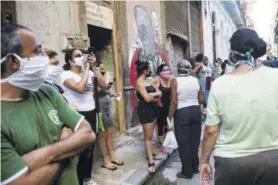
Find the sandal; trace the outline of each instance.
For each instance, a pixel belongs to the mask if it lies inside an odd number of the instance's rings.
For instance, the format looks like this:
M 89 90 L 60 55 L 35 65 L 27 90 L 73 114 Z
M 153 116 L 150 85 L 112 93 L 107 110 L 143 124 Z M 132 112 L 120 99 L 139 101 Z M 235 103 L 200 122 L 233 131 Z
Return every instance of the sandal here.
M 103 163 L 102 168 L 110 169 L 109 170 L 113 171 L 117 170 L 117 167 L 112 164 L 104 164 Z M 113 167 L 112 168 L 112 166 L 113 166 Z
M 149 164 L 151 163 L 148 163 L 148 171 L 150 174 L 154 174 L 155 170 L 155 163 L 153 162 L 154 163 Z
M 123 166 L 124 164 L 122 161 L 118 160 L 114 160 L 110 162 L 112 163 L 119 166 Z
M 156 160 L 161 160 L 163 158 L 158 155 L 160 154 L 158 154 L 153 153 L 153 159 Z M 146 158 L 148 160 L 149 160 L 147 156 Z
M 192 176 L 187 176 L 182 173 L 182 172 L 178 172 L 180 173 L 177 173 L 176 177 L 179 178 L 191 179 L 194 177 Z

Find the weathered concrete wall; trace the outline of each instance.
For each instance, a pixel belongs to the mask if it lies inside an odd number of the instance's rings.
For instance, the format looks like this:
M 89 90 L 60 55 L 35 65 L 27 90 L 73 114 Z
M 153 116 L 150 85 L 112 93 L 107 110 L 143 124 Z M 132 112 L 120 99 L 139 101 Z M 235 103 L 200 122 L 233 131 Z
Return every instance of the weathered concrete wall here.
M 61 33 L 80 34 L 79 12 L 78 7 L 78 2 L 66 1 L 16 1 L 17 19 L 17 23 L 26 26 L 36 33 L 41 42 L 42 46 L 44 47 L 53 49 L 58 52 L 61 62 L 64 62 L 64 55 L 62 54 L 61 39 Z

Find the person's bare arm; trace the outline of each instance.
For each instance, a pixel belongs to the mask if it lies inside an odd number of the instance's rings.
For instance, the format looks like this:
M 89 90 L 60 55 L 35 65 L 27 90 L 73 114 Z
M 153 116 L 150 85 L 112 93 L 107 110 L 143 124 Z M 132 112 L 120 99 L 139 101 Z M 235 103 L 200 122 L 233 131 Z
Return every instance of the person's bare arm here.
M 66 138 L 59 141 L 59 142 L 40 148 L 22 156 L 22 158 L 25 162 L 29 169 L 32 170 L 36 169 L 52 162 L 61 160 L 69 157 L 74 156 L 81 152 L 87 147 L 94 142 L 96 137 L 94 132 L 93 132 L 89 123 L 85 120 L 83 120 L 81 124 L 77 130 L 73 134 Z
M 95 53 L 90 53 L 88 56 L 87 60 L 90 65 L 90 66 L 92 69 L 92 70 L 96 76 L 97 77 L 98 85 L 99 87 L 103 89 L 107 89 L 111 88 L 111 86 L 106 84 L 105 79 L 99 71 L 97 70 L 96 65 L 96 58 L 94 54 Z
M 153 86 L 156 88 L 156 93 L 155 97 L 157 97 L 161 98 L 162 96 L 162 92 L 159 90 L 160 80 L 159 76 L 156 76 L 152 81 Z
M 199 64 L 196 64 L 195 68 L 193 69 L 193 73 L 196 77 L 197 75 L 197 74 L 200 70 L 202 68 L 202 64 L 198 63 Z
M 136 83 L 136 87 L 135 87 L 137 92 L 139 92 L 142 97 L 143 97 L 146 102 L 156 102 L 157 100 L 157 98 L 155 98 L 148 94 L 148 93 L 143 85 L 141 85 L 141 84 L 137 79 Z
M 171 120 L 176 110 L 177 106 L 177 83 L 176 79 L 172 79 L 170 85 L 171 94 L 170 101 L 170 105 L 168 114 L 168 118 Z
M 204 164 L 209 164 L 209 162 L 210 156 L 213 150 L 213 148 L 216 142 L 217 138 L 219 134 L 220 124 L 219 124 L 212 126 L 207 126 L 206 124 L 203 138 L 202 149 L 201 163 Z
M 94 72 L 97 78 L 98 84 L 99 87 L 103 89 L 107 89 L 111 88 L 111 86 L 106 84 L 105 79 L 99 71 L 95 70 Z
M 78 93 L 83 93 L 85 89 L 88 82 L 89 74 L 89 68 L 86 68 L 84 72 L 84 74 L 80 81 L 78 82 L 77 82 L 73 79 L 69 79 L 65 80 L 64 85 L 68 88 Z
M 51 185 L 59 170 L 61 166 L 61 164 L 59 163 L 52 163 L 41 167 L 35 170 L 29 170 L 19 177 L 10 183 L 8 184 L 11 185 Z
M 199 104 L 204 104 L 205 102 L 205 98 L 202 88 L 201 90 L 201 85 L 200 87 L 200 91 L 199 89 L 198 96 Z M 199 83 L 199 85 L 200 85 L 200 84 Z

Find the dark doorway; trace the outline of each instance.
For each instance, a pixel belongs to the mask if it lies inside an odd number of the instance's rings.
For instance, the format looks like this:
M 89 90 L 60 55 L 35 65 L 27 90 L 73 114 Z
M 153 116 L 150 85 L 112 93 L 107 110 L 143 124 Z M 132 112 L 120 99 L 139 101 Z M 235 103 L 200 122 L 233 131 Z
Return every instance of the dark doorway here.
M 90 46 L 93 47 L 94 50 L 93 50 L 97 57 L 97 60 L 101 61 L 104 65 L 106 70 L 113 73 L 114 75 L 114 63 L 113 59 L 112 40 L 112 30 L 107 29 L 91 25 L 88 25 L 88 35 L 90 39 Z
M 171 34 L 171 39 L 173 50 L 173 59 L 171 69 L 173 70 L 171 70 L 174 76 L 177 76 L 177 71 L 176 66 L 179 61 L 183 59 L 188 59 L 189 57 L 188 44 L 189 43 L 184 40 L 176 36 L 172 35 Z

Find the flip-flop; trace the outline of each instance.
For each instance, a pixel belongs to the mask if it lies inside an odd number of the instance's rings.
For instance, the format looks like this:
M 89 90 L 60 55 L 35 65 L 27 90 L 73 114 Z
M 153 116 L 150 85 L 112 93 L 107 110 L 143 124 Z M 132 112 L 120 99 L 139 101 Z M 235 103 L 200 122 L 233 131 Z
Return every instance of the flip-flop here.
M 150 174 L 154 174 L 155 170 L 155 163 L 150 163 L 152 164 L 148 163 L 148 168 L 151 168 L 151 170 L 148 169 L 148 171 Z
M 153 159 L 156 160 L 162 160 L 162 158 L 158 155 L 160 154 L 157 154 L 153 153 Z M 149 160 L 147 156 L 146 158 L 148 160 Z
M 119 166 L 123 166 L 125 164 L 121 161 L 119 160 L 115 160 L 110 162 L 112 163 Z
M 115 165 L 114 168 L 110 168 L 106 165 L 104 164 L 103 163 L 102 168 L 110 169 L 109 170 L 113 171 L 117 170 L 117 167 Z

